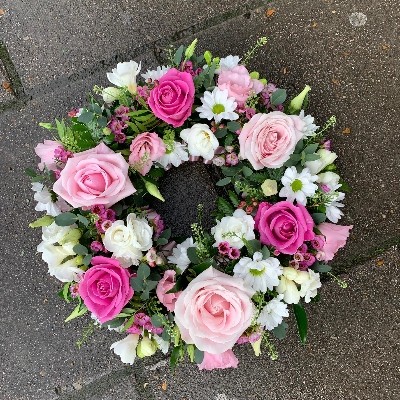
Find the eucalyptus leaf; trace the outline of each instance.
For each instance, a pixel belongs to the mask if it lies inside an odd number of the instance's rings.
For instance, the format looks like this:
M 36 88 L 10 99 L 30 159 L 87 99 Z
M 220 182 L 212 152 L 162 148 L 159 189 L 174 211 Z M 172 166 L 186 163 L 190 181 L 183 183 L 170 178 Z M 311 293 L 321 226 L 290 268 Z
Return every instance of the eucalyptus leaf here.
M 81 214 L 77 214 L 79 215 L 76 215 L 77 220 L 80 222 L 86 227 L 89 225 L 89 220 L 82 215 Z
M 270 99 L 273 106 L 277 106 L 281 104 L 286 100 L 287 94 L 285 89 L 278 89 L 274 92 L 273 92 Z
M 161 315 L 157 314 L 154 314 L 151 318 L 152 325 L 155 327 L 160 327 L 164 326 L 164 319 Z
M 55 217 L 55 223 L 59 226 L 69 226 L 75 223 L 77 219 L 77 217 L 75 214 L 68 212 L 64 213 L 62 213 Z
M 77 254 L 80 255 L 84 255 L 88 254 L 88 249 L 84 246 L 83 245 L 78 243 L 78 244 L 75 245 L 72 250 Z
M 192 263 L 196 264 L 200 263 L 200 260 L 197 254 L 196 248 L 194 247 L 189 247 L 187 250 L 187 255 L 189 259 Z
M 282 321 L 277 327 L 272 330 L 272 332 L 277 339 L 281 340 L 285 338 L 287 332 L 288 324 L 284 321 Z
M 216 182 L 216 185 L 219 186 L 224 186 L 230 183 L 231 183 L 231 177 L 226 177 Z
M 229 121 L 227 124 L 227 129 L 232 132 L 235 133 L 240 129 L 241 129 L 241 124 L 235 121 Z
M 194 351 L 194 362 L 197 364 L 201 364 L 203 362 L 204 356 L 204 351 L 199 350 L 197 347 L 196 347 Z
M 314 223 L 317 225 L 326 221 L 326 214 L 324 213 L 313 213 L 312 216 Z
M 228 134 L 228 130 L 225 128 L 221 129 L 219 129 L 215 132 L 214 136 L 218 138 L 222 138 L 224 137 Z
M 184 50 L 184 46 L 182 44 L 177 50 L 174 56 L 174 64 L 177 66 L 179 66 L 182 60 L 182 58 Z
M 332 267 L 326 264 L 317 263 L 313 265 L 312 269 L 315 271 L 322 273 L 330 272 L 332 268 Z
M 262 253 L 263 258 L 264 260 L 270 257 L 270 252 L 267 246 L 263 246 L 261 251 Z
M 150 274 L 151 272 L 150 268 L 147 264 L 141 263 L 137 271 L 137 277 L 142 280 L 146 279 Z
M 251 176 L 253 174 L 253 170 L 250 168 L 246 166 L 244 166 L 242 170 L 244 176 L 247 177 Z
M 321 158 L 320 157 L 318 154 L 306 154 L 305 159 L 305 161 L 315 161 Z
M 78 118 L 78 121 L 85 124 L 89 124 L 94 118 L 94 114 L 91 112 L 87 111 L 83 111 Z
M 93 256 L 90 254 L 86 254 L 82 261 L 85 266 L 89 266 L 92 258 Z
M 311 154 L 315 153 L 319 146 L 319 143 L 315 143 L 308 145 L 303 151 L 307 154 Z

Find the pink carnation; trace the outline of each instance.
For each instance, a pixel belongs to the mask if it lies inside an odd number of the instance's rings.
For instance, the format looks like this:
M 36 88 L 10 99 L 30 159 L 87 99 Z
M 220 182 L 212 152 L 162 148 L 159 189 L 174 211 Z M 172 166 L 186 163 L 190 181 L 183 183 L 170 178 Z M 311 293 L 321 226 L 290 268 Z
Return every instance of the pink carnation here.
M 354 226 L 344 226 L 328 223 L 323 223 L 317 226 L 317 228 L 325 238 L 325 243 L 321 250 L 324 254 L 322 259 L 325 261 L 329 261 L 333 259 L 338 249 L 344 247 L 346 243 L 349 236 L 350 230 Z
M 154 161 L 158 160 L 165 154 L 166 150 L 165 144 L 159 136 L 155 133 L 146 132 L 138 135 L 131 143 L 130 148 L 131 153 L 129 157 L 129 163 L 142 175 L 146 175 L 150 170 L 152 166 Z
M 38 166 L 39 170 L 43 171 L 45 167 L 49 170 L 53 171 L 57 169 L 55 158 L 55 151 L 61 146 L 59 142 L 54 141 L 50 140 L 44 140 L 44 143 L 39 143 L 35 148 L 35 153 L 39 156 L 41 160 Z
M 201 364 L 197 364 L 200 370 L 206 369 L 205 370 L 221 369 L 232 368 L 236 368 L 239 362 L 231 349 L 230 349 L 220 354 L 212 354 L 205 351 L 203 360 Z
M 175 284 L 175 280 L 176 272 L 173 270 L 168 270 L 164 272 L 163 278 L 159 282 L 157 286 L 156 293 L 159 300 L 169 311 L 174 311 L 176 302 L 182 292 L 172 293 L 166 293 L 173 288 Z

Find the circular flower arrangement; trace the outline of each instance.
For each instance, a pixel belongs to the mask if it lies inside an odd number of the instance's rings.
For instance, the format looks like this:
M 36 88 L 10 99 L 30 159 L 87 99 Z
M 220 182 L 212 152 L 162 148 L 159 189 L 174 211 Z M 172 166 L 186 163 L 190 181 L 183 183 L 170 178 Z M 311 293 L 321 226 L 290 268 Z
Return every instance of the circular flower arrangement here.
M 64 284 L 58 295 L 75 306 L 67 321 L 90 312 L 92 319 L 78 344 L 83 343 L 95 328 L 104 327 L 118 331 L 124 338 L 110 346 L 124 363 L 132 364 L 136 357 L 150 356 L 158 350 L 170 354 L 172 368 L 186 355 L 202 369 L 237 367 L 238 361 L 232 350 L 235 345 L 251 343 L 257 355 L 264 349 L 276 358 L 272 337 L 284 338 L 288 324 L 284 321 L 292 311 L 297 322 L 300 338 L 304 343 L 307 333 L 307 318 L 302 304 L 317 300 L 321 273 L 331 274 L 327 263 L 346 242 L 351 226 L 336 225 L 342 214 L 345 185 L 336 171 L 335 156 L 323 134 L 336 122 L 332 117 L 321 129 L 305 111 L 308 101 L 308 86 L 291 101 L 286 101 L 286 91 L 261 78 L 258 72 L 249 72 L 246 65 L 257 48 L 265 44 L 264 37 L 241 59 L 237 56 L 213 57 L 209 51 L 200 56 L 195 54 L 196 41 L 169 54 L 169 67 L 161 66 L 140 75 L 141 65 L 133 61 L 121 63 L 106 76 L 115 87 L 97 88 L 87 107 L 70 111 L 66 120 L 40 124 L 55 134 L 56 138 L 37 145 L 35 152 L 40 157 L 39 174 L 29 169 L 37 211 L 47 212 L 30 226 L 42 228 L 42 242 L 37 246 L 52 275 Z M 173 237 L 162 216 L 148 206 L 152 197 L 164 200 L 157 184 L 167 170 L 194 161 L 214 164 L 220 174 L 214 226 L 208 232 L 201 223 L 202 206 L 198 206 L 199 219 L 191 225 L 193 235 L 181 241 Z

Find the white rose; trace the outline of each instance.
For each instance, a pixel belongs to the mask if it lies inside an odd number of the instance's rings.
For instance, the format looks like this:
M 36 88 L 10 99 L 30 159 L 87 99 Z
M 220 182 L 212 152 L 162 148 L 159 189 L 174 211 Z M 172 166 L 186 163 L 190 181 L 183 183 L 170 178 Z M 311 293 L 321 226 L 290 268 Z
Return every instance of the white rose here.
M 243 238 L 247 240 L 251 240 L 255 239 L 254 228 L 254 220 L 251 215 L 247 215 L 244 210 L 239 209 L 234 212 L 233 216 L 224 217 L 218 222 L 216 226 L 210 230 L 216 241 L 215 246 L 224 241 L 228 242 L 231 247 L 235 247 L 239 249 L 244 246 Z
M 54 246 L 53 244 L 43 241 L 38 245 L 37 250 L 38 252 L 42 252 L 42 258 L 48 265 L 50 275 L 53 276 L 62 282 L 71 282 L 77 280 L 77 275 L 81 275 L 85 272 L 77 266 L 74 258 L 67 261 L 63 262 L 68 256 L 74 256 L 76 255 L 72 248 L 73 248 L 74 244 L 70 243 L 60 246 Z
M 305 163 L 305 167 L 307 167 L 310 171 L 312 175 L 318 174 L 321 170 L 322 170 L 328 165 L 333 163 L 337 157 L 337 154 L 328 150 L 324 149 L 321 149 L 317 151 L 317 154 L 321 157 L 317 160 L 313 161 L 308 161 Z
M 193 156 L 201 156 L 206 160 L 210 160 L 213 158 L 215 151 L 219 146 L 218 140 L 210 129 L 207 124 L 195 124 L 189 129 L 185 129 L 181 131 L 180 136 L 188 145 L 189 154 Z
M 152 240 L 153 232 L 153 228 L 151 227 L 146 219 L 138 219 L 135 214 L 129 214 L 127 217 L 127 226 L 131 228 L 135 234 L 136 240 L 139 246 L 138 248 L 142 251 L 149 251 L 153 244 Z
M 121 94 L 119 89 L 115 87 L 108 87 L 104 89 L 103 89 L 102 93 L 103 101 L 108 104 L 110 104 L 114 102 L 112 101 L 118 100 Z
M 187 252 L 189 247 L 195 247 L 198 245 L 194 241 L 192 237 L 189 237 L 183 242 L 172 249 L 172 255 L 168 257 L 168 262 L 176 265 L 179 269 L 181 273 L 186 270 L 190 263 L 191 262 L 188 257 Z
M 110 349 L 113 349 L 116 355 L 120 356 L 122 362 L 132 365 L 134 363 L 136 356 L 136 349 L 138 344 L 139 338 L 139 334 L 130 334 L 121 340 L 116 342 L 111 345 Z
M 51 225 L 44 227 L 42 227 L 42 240 L 50 244 L 59 243 L 64 239 L 64 237 L 73 229 L 69 226 L 59 226 L 54 221 Z
M 139 73 L 141 69 L 141 65 L 132 60 L 128 62 L 118 63 L 116 68 L 113 69 L 111 73 L 107 73 L 107 77 L 109 81 L 118 87 L 127 87 L 127 88 L 131 94 L 135 94 L 137 90 L 136 78 Z

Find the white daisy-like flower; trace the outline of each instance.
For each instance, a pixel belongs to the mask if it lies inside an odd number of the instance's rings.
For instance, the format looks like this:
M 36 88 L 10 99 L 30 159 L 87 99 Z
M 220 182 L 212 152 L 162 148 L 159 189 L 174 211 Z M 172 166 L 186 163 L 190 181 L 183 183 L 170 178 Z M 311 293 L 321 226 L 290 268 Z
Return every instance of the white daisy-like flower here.
M 38 202 L 34 209 L 37 211 L 45 211 L 48 215 L 52 216 L 56 216 L 64 212 L 69 211 L 72 209 L 64 200 L 60 198 L 55 202 L 53 202 L 52 196 L 50 192 L 47 187 L 42 184 L 38 182 L 34 182 L 36 183 L 32 183 L 32 189 L 35 193 L 33 198 Z
M 345 205 L 339 202 L 345 199 L 345 193 L 341 192 L 333 192 L 330 197 L 330 201 L 326 203 L 325 202 L 326 211 L 326 215 L 329 220 L 334 223 L 337 223 L 342 216 L 343 216 L 343 212 L 339 209 L 345 206 Z
M 270 301 L 266 304 L 260 313 L 257 320 L 258 323 L 267 330 L 272 330 L 278 326 L 282 323 L 284 317 L 289 317 L 289 312 L 287 306 L 287 304 L 281 301 L 284 297 L 282 293 L 275 298 Z
M 180 244 L 177 245 L 172 251 L 172 256 L 168 256 L 168 262 L 175 265 L 179 268 L 181 273 L 183 273 L 189 265 L 190 261 L 187 254 L 187 251 L 189 247 L 195 247 L 196 245 L 194 242 L 192 237 L 190 237 Z
M 170 70 L 172 68 L 169 66 L 158 66 L 156 70 L 147 70 L 146 73 L 140 75 L 145 79 L 146 82 L 152 81 L 150 82 L 155 82 L 153 81 L 158 80 Z
M 196 108 L 196 111 L 200 113 L 200 118 L 205 118 L 209 120 L 215 119 L 215 122 L 218 123 L 223 119 L 230 120 L 235 120 L 239 118 L 238 114 L 234 112 L 237 106 L 234 98 L 229 97 L 228 90 L 222 90 L 217 87 L 211 92 L 206 91 L 201 99 L 202 103 L 202 106 Z
M 167 149 L 167 151 L 157 162 L 162 165 L 165 169 L 172 164 L 173 166 L 177 167 L 184 162 L 188 161 L 189 157 L 186 145 L 178 142 L 173 142 L 173 149 Z
M 315 118 L 310 115 L 306 115 L 305 117 L 305 113 L 302 109 L 299 115 L 300 119 L 301 118 L 305 125 L 303 129 L 303 133 L 304 137 L 314 136 L 316 131 L 316 130 L 320 127 L 314 124 L 314 119 Z
M 300 204 L 306 206 L 307 202 L 307 197 L 313 196 L 318 188 L 318 187 L 314 182 L 319 178 L 315 175 L 311 175 L 311 174 L 308 168 L 303 169 L 300 173 L 297 172 L 296 167 L 293 166 L 286 169 L 285 173 L 281 180 L 281 181 L 284 186 L 280 191 L 279 194 L 280 197 L 286 197 L 287 201 L 294 202 L 295 199 L 299 205 Z
M 317 289 L 321 287 L 322 285 L 320 281 L 320 277 L 319 273 L 317 273 L 311 270 L 307 270 L 309 275 L 308 280 L 307 280 L 301 284 L 300 292 L 300 296 L 303 297 L 305 302 L 308 303 L 312 300 L 310 299 L 314 297 L 317 295 Z
M 240 57 L 239 56 L 235 56 L 229 55 L 228 56 L 220 59 L 219 68 L 215 71 L 218 75 L 221 71 L 233 70 L 232 69 L 238 65 L 240 61 Z
M 235 266 L 233 271 L 235 277 L 243 279 L 246 284 L 256 290 L 264 293 L 268 290 L 266 289 L 273 290 L 274 286 L 279 286 L 279 276 L 283 274 L 283 269 L 278 259 L 271 257 L 264 260 L 261 252 L 255 252 L 252 260 L 248 257 L 243 257 Z

